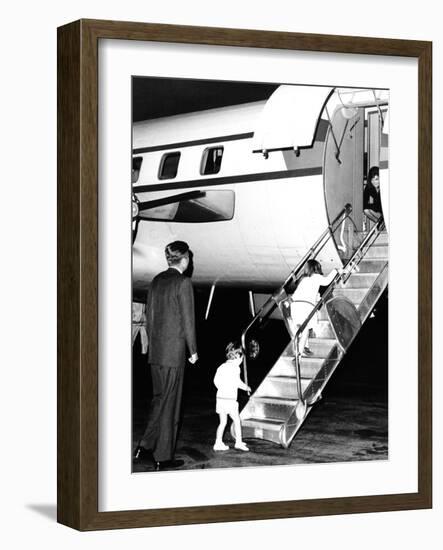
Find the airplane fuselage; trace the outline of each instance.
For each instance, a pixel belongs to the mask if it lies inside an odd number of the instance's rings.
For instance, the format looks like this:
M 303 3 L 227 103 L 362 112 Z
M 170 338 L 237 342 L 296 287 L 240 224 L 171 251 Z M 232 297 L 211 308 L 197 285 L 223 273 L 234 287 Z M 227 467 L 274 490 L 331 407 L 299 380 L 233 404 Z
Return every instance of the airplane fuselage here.
M 137 235 L 133 248 L 133 283 L 135 291 L 145 291 L 154 276 L 165 268 L 164 248 L 170 241 L 181 240 L 188 242 L 194 254 L 194 283 L 198 285 L 221 285 L 268 291 L 278 286 L 344 205 L 350 201 L 356 214 L 357 226 L 361 224 L 364 154 L 356 161 L 355 148 L 362 146 L 368 156 L 367 121 L 367 103 L 348 119 L 335 107 L 330 120 L 320 113 L 311 144 L 296 151 L 289 148 L 267 154 L 255 153 L 257 121 L 267 102 L 258 102 L 135 123 L 133 133 L 133 155 L 138 171 L 133 190 L 140 202 L 151 206 L 141 212 Z M 341 256 L 336 239 L 331 239 L 317 258 L 322 264 L 324 272 L 341 265 Z M 342 142 L 338 161 L 334 128 L 339 129 Z M 387 167 L 387 146 L 377 160 L 382 169 Z M 375 102 L 372 111 L 379 108 Z M 173 201 L 178 194 L 182 199 Z

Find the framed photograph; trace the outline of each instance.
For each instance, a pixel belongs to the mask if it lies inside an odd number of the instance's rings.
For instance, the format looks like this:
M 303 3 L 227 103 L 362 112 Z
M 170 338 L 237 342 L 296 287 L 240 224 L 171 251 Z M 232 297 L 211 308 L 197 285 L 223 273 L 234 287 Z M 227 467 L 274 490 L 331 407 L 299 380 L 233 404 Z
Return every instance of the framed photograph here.
M 91 530 L 428 508 L 432 507 L 432 457 L 431 286 L 432 46 L 430 42 L 87 20 L 80 20 L 58 29 L 58 522 L 80 530 Z

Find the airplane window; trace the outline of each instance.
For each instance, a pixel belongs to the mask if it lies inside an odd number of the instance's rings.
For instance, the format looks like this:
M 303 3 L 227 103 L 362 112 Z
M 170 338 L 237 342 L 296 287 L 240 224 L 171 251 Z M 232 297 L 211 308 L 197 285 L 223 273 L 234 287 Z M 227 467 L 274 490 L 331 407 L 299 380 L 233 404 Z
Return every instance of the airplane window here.
M 142 165 L 143 157 L 133 157 L 132 162 L 132 170 L 131 183 L 135 183 L 138 181 L 140 173 L 141 165 Z
M 148 220 L 177 222 L 186 223 L 195 223 L 224 221 L 232 219 L 234 214 L 235 198 L 234 190 L 209 190 L 202 192 L 202 195 L 194 199 L 186 199 L 174 202 L 172 196 L 170 203 L 140 211 L 140 218 Z
M 169 153 L 164 155 L 161 160 L 159 174 L 159 179 L 171 179 L 176 177 L 177 173 L 180 156 L 180 152 L 175 152 L 173 153 Z
M 218 147 L 210 148 L 205 149 L 202 158 L 200 173 L 203 175 L 211 174 L 215 174 L 220 171 L 223 154 L 223 146 Z

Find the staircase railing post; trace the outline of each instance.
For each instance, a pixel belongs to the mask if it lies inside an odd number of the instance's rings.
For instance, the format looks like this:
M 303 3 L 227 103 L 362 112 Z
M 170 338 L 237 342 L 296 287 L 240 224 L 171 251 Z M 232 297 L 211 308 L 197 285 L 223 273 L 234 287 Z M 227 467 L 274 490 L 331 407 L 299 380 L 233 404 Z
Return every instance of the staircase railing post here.
M 243 379 L 245 383 L 245 384 L 249 386 L 248 380 L 247 361 L 246 339 L 246 335 L 245 331 L 242 335 L 241 340 L 241 344 L 243 352 L 243 362 L 242 360 L 243 368 Z M 248 392 L 249 396 L 250 392 Z
M 305 400 L 302 391 L 301 379 L 300 362 L 299 346 L 300 340 L 300 334 L 297 332 L 294 338 L 293 343 L 294 357 L 295 361 L 296 379 L 298 397 L 301 402 L 305 405 Z

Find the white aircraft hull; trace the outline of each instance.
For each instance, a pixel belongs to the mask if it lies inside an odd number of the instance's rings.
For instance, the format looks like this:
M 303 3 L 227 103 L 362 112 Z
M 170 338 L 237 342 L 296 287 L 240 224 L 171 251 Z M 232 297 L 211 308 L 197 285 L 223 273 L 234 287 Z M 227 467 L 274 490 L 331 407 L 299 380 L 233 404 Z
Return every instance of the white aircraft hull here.
M 232 219 L 199 223 L 141 219 L 133 249 L 133 284 L 135 292 L 146 290 L 153 277 L 165 268 L 164 248 L 170 241 L 181 240 L 188 242 L 194 254 L 193 282 L 197 285 L 216 285 L 243 287 L 253 290 L 269 291 L 278 287 L 346 202 L 352 202 L 355 210 L 362 210 L 363 172 L 360 177 L 361 190 L 355 199 L 355 176 L 342 178 L 342 174 L 355 174 L 354 157 L 355 139 L 350 124 L 341 117 L 345 135 L 340 163 L 335 157 L 335 141 L 322 104 L 318 110 L 318 121 L 311 142 L 301 143 L 298 156 L 289 146 L 265 155 L 253 151 L 258 142 L 257 123 L 266 105 L 264 102 L 210 110 L 134 124 L 134 156 L 143 158 L 139 179 L 133 188 L 139 202 L 151 201 L 191 191 L 210 192 L 216 190 L 232 191 L 235 195 L 235 206 Z M 213 145 L 223 146 L 223 158 L 218 174 L 200 175 L 202 152 Z M 179 151 L 181 155 L 177 176 L 166 180 L 159 179 L 159 168 L 163 155 L 169 151 Z M 336 241 L 331 240 L 318 257 L 325 273 L 342 264 Z M 350 121 L 361 125 L 360 136 L 364 133 L 360 110 Z M 329 100 L 330 110 L 338 103 L 334 93 Z M 362 173 L 362 160 L 357 164 Z M 334 127 L 336 119 L 331 116 Z

